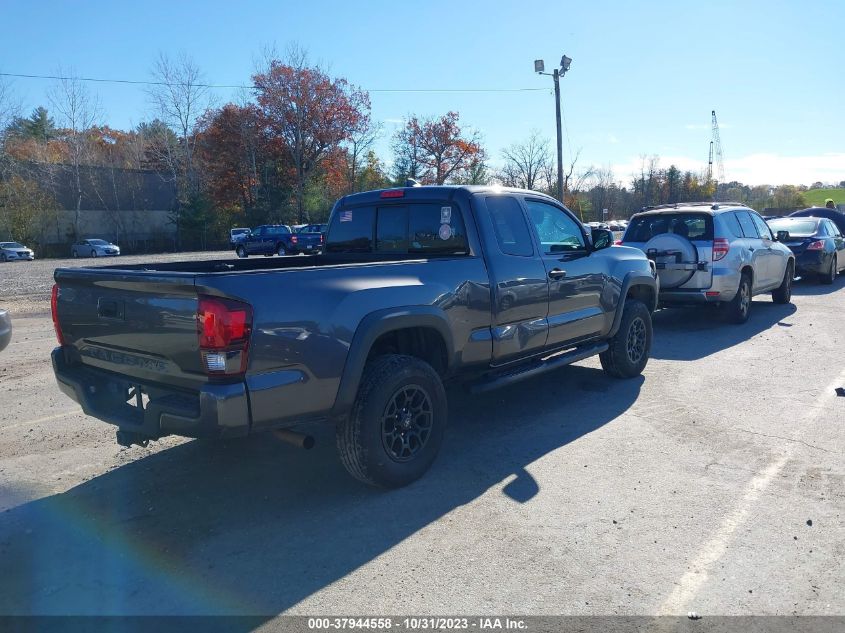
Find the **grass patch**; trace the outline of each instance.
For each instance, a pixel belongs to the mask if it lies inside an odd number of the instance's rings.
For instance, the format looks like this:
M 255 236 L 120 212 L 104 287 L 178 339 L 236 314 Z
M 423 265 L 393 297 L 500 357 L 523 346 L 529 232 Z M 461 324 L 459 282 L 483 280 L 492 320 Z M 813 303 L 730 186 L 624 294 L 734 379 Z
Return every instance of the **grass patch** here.
M 824 206 L 826 198 L 832 198 L 836 204 L 845 204 L 845 188 L 836 188 L 832 189 L 812 189 L 802 193 L 809 206 Z

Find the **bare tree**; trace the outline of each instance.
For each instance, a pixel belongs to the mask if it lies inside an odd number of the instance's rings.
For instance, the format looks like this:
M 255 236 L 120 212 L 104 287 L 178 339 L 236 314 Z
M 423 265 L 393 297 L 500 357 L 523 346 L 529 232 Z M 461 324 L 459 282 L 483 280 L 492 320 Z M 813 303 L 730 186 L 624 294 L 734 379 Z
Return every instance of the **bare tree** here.
M 362 157 L 365 157 L 376 141 L 382 135 L 383 127 L 382 122 L 373 122 L 370 114 L 369 101 L 367 97 L 366 107 L 362 109 L 362 116 L 347 140 L 348 162 L 348 177 L 350 189 L 350 193 L 356 193 Z
M 178 135 L 179 145 L 175 148 L 167 143 L 167 153 L 178 152 L 176 156 L 168 156 L 167 160 L 179 181 L 177 186 L 183 199 L 197 191 L 198 183 L 194 162 L 196 138 L 193 131 L 198 119 L 211 105 L 210 93 L 203 74 L 195 62 L 184 51 L 174 59 L 161 52 L 152 69 L 152 73 L 157 83 L 149 88 L 148 93 L 159 118 Z
M 70 175 L 71 183 L 74 189 L 75 203 L 73 228 L 75 238 L 79 235 L 81 210 L 83 195 L 83 182 L 82 173 L 90 148 L 87 133 L 95 124 L 99 114 L 98 100 L 72 70 L 68 71 L 59 68 L 57 75 L 61 77 L 48 93 L 48 98 L 58 116 L 58 123 L 68 149 L 68 161 L 65 166 Z
M 503 150 L 504 165 L 500 173 L 500 177 L 505 185 L 527 189 L 536 189 L 542 181 L 544 173 L 552 162 L 548 139 L 543 138 L 538 130 L 532 130 L 528 139 L 521 143 L 516 143 Z

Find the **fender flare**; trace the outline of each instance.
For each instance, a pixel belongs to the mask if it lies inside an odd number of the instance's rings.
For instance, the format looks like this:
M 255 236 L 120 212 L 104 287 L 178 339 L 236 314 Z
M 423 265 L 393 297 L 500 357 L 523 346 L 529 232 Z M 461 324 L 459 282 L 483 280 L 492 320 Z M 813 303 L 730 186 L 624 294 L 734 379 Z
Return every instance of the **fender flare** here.
M 341 377 L 338 391 L 332 411 L 333 416 L 343 415 L 349 411 L 354 403 L 369 353 L 374 343 L 381 335 L 394 330 L 416 327 L 424 327 L 436 330 L 443 338 L 446 348 L 447 371 L 453 366 L 454 350 L 453 338 L 447 317 L 441 309 L 431 306 L 409 306 L 380 310 L 369 314 L 360 321 L 352 340 Z
M 638 271 L 632 271 L 625 275 L 620 291 L 619 300 L 611 329 L 607 337 L 614 337 L 620 326 L 624 309 L 625 299 L 630 289 L 636 286 L 645 286 L 650 289 L 653 297 L 652 305 L 647 305 L 649 312 L 653 312 L 656 308 L 658 297 L 658 288 L 656 279 L 650 275 L 646 273 Z

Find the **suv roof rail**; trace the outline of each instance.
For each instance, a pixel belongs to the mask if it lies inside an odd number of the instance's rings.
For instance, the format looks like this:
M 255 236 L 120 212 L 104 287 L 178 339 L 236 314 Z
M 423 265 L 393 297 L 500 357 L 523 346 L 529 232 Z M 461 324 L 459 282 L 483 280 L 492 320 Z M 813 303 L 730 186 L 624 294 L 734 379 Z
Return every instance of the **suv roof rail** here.
M 706 202 L 700 201 L 698 202 L 679 202 L 666 204 L 647 206 L 642 207 L 641 212 L 665 209 L 676 209 L 680 207 L 689 207 L 704 206 L 709 207 L 713 210 L 717 210 L 722 207 L 736 207 L 734 206 L 749 208 L 747 204 L 738 202 L 723 201 L 717 202 Z

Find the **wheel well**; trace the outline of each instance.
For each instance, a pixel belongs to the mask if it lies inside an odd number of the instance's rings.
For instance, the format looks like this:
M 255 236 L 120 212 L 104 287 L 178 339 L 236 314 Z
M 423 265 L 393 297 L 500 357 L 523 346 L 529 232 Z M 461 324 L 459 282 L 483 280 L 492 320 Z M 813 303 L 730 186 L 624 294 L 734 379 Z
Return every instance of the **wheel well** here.
M 438 374 L 444 375 L 448 368 L 447 349 L 446 344 L 442 336 L 436 329 L 428 327 L 412 327 L 393 330 L 385 333 L 378 337 L 370 349 L 367 360 L 387 354 L 401 354 L 417 357 L 431 365 Z
M 743 274 L 747 274 L 750 278 L 751 283 L 753 288 L 754 276 L 754 272 L 752 267 L 750 266 L 744 266 L 740 271 L 741 275 Z
M 646 285 L 636 285 L 631 287 L 630 287 L 626 295 L 626 299 L 635 299 L 643 302 L 650 311 L 654 310 L 655 302 L 654 290 Z

